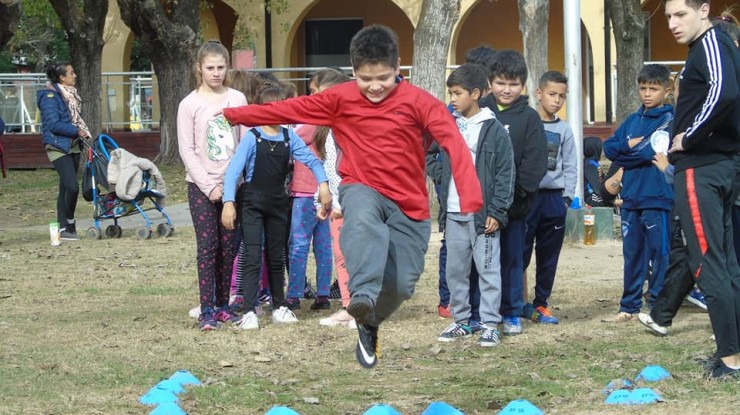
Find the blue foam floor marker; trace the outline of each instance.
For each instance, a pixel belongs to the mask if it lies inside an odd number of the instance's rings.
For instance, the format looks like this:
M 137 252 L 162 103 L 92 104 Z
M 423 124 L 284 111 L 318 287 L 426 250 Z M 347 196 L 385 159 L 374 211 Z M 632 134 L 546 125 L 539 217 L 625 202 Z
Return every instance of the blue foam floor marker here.
M 602 391 L 601 390 L 602 394 L 607 395 L 611 394 L 614 391 L 622 389 L 628 389 L 630 390 L 634 388 L 634 383 L 628 379 L 616 379 L 611 381 L 610 381 Z
M 640 388 L 632 391 L 629 396 L 629 404 L 649 404 L 657 402 L 662 401 L 662 398 L 656 392 L 649 388 Z
M 179 370 L 172 375 L 169 380 L 177 382 L 181 385 L 200 385 L 201 383 L 192 373 L 186 370 Z
M 287 407 L 281 406 L 276 406 L 272 408 L 264 415 L 300 415 L 299 413 Z
M 187 415 L 187 413 L 175 403 L 171 402 L 172 403 L 164 403 L 157 406 L 154 410 L 149 413 L 149 415 Z
M 177 381 L 170 378 L 162 381 L 157 384 L 154 388 L 158 388 L 168 390 L 177 395 L 184 392 L 183 386 Z
M 525 415 L 544 415 L 543 411 L 528 401 L 527 400 L 519 399 L 520 400 L 515 400 L 506 405 L 502 410 L 497 413 L 500 415 L 510 414 Z
M 464 415 L 462 412 L 448 404 L 443 402 L 434 402 L 429 405 L 421 415 Z
M 661 396 L 650 388 L 639 388 L 632 391 L 623 389 L 612 392 L 604 403 L 614 405 L 635 405 L 650 404 L 663 401 Z
M 611 405 L 617 405 L 628 404 L 629 399 L 630 391 L 625 389 L 619 389 L 621 390 L 616 390 L 610 393 L 608 397 L 606 398 L 605 403 Z
M 364 413 L 363 415 L 402 415 L 397 410 L 390 406 L 385 404 L 376 404 Z
M 670 373 L 665 369 L 660 366 L 654 365 L 652 366 L 647 366 L 637 375 L 636 380 L 644 380 L 650 382 L 656 382 L 671 377 Z
M 165 403 L 174 403 L 178 402 L 178 398 L 176 394 L 169 390 L 164 388 L 154 387 L 145 394 L 139 398 L 139 402 L 145 405 L 157 405 Z

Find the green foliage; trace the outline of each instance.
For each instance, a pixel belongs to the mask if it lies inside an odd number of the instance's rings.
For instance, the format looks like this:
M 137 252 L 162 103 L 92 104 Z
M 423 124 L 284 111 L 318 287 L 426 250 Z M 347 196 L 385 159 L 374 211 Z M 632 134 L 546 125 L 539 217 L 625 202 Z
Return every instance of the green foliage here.
M 46 60 L 68 61 L 70 56 L 67 38 L 57 15 L 47 0 L 21 0 L 22 14 L 19 26 L 13 37 L 8 44 L 8 50 L 11 57 L 10 72 L 14 72 L 15 68 L 12 62 L 13 58 L 25 58 L 26 63 L 36 70 L 41 71 Z M 6 73 L 7 63 L 0 57 L 0 70 Z
M 152 71 L 152 64 L 149 58 L 147 58 L 143 52 L 142 42 L 138 39 L 134 39 L 132 46 L 131 53 L 131 59 L 130 70 L 135 72 L 144 71 Z
M 260 14 L 247 16 L 246 19 L 240 19 L 234 31 L 234 37 L 233 48 L 238 49 L 255 50 L 255 40 L 258 39 L 263 31 L 263 22 L 264 16 Z M 265 0 L 265 6 L 268 11 L 274 15 L 279 15 L 289 10 L 289 0 Z M 280 26 L 281 31 L 287 33 L 290 28 L 290 23 L 282 23 Z M 256 29 L 250 30 L 250 26 Z M 255 0 L 248 0 L 251 3 Z

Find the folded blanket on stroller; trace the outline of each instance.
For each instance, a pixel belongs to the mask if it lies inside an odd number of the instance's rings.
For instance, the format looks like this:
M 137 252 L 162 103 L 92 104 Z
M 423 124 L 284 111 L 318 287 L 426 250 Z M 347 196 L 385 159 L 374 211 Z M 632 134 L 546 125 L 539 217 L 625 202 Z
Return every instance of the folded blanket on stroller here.
M 140 192 L 146 188 L 146 184 L 143 179 L 144 172 L 148 172 L 154 184 L 152 187 L 157 189 L 162 195 L 166 195 L 166 186 L 162 175 L 156 165 L 147 159 L 138 157 L 123 149 L 119 148 L 110 152 L 110 160 L 108 166 L 108 181 L 110 185 L 110 190 L 114 190 L 120 199 L 126 201 L 134 200 Z

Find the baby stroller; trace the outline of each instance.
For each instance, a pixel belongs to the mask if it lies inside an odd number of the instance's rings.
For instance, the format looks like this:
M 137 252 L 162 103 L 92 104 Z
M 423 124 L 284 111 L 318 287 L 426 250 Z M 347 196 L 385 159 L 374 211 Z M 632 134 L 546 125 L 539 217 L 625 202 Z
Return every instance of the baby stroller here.
M 94 227 L 90 227 L 86 233 L 89 238 L 98 239 L 102 238 L 101 220 L 112 219 L 114 224 L 105 227 L 105 236 L 109 238 L 120 238 L 123 229 L 118 225 L 118 218 L 137 214 L 141 214 L 146 224 L 136 229 L 136 235 L 141 239 L 147 239 L 151 237 L 153 223 L 146 212 L 155 209 L 160 212 L 166 221 L 157 225 L 156 232 L 161 237 L 170 237 L 174 232 L 174 227 L 169 216 L 164 210 L 162 205 L 165 195 L 159 190 L 153 187 L 150 171 L 144 171 L 140 188 L 131 200 L 125 200 L 117 195 L 108 180 L 108 166 L 111 161 L 111 153 L 119 148 L 116 142 L 109 135 L 101 134 L 97 139 L 89 143 L 83 140 L 87 155 L 83 177 L 83 198 L 93 203 L 93 211 Z M 153 207 L 143 208 L 147 200 L 151 202 Z

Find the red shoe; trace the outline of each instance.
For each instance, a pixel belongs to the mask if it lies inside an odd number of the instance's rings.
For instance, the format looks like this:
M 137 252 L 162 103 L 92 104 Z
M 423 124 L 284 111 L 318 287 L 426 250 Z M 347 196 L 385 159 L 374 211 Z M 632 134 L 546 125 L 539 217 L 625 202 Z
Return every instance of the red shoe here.
M 452 318 L 450 307 L 449 305 L 445 307 L 439 304 L 438 309 L 438 315 L 442 318 Z

